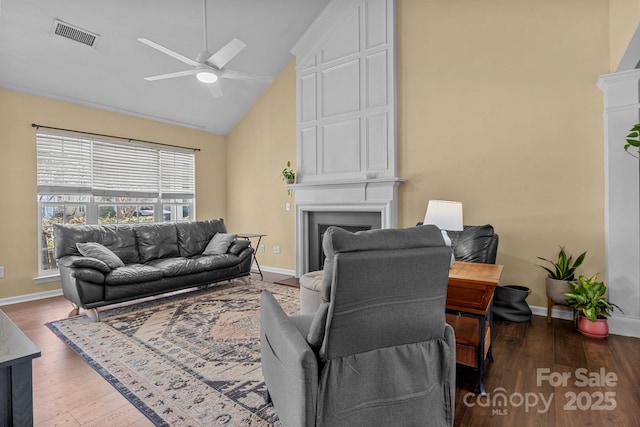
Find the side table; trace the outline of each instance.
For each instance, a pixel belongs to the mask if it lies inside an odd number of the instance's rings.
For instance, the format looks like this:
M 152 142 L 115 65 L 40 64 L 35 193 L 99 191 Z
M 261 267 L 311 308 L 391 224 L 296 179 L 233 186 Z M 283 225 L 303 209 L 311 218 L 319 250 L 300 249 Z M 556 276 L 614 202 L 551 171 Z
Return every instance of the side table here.
M 42 356 L 40 351 L 0 309 L 0 426 L 33 426 L 33 406 L 32 359 Z
M 478 382 L 481 395 L 485 395 L 484 379 L 485 359 L 493 361 L 491 336 L 492 322 L 491 306 L 495 289 L 499 282 L 503 269 L 503 265 L 477 263 L 456 261 L 450 270 L 449 275 L 446 305 L 446 321 L 454 328 L 456 337 L 456 360 L 458 364 L 469 366 L 478 370 Z
M 247 240 L 251 243 L 251 238 L 257 238 L 256 246 L 254 247 L 253 260 L 256 265 L 262 281 L 263 279 L 263 274 L 257 259 L 256 255 L 260 248 L 260 244 L 262 237 L 267 236 L 266 234 L 254 233 L 241 233 L 236 235 L 238 238 L 242 238 Z

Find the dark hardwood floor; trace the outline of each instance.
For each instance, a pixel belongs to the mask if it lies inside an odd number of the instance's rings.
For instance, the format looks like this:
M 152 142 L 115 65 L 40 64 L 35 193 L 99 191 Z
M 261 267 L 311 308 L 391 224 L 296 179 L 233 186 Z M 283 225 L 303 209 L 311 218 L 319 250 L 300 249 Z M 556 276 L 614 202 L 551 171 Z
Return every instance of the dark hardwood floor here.
M 479 397 L 475 370 L 460 367 L 457 371 L 455 426 L 624 426 L 639 426 L 637 418 L 640 413 L 640 339 L 612 335 L 604 340 L 589 339 L 578 334 L 570 321 L 554 319 L 551 326 L 547 325 L 544 317 L 534 316 L 530 323 L 494 322 L 494 363 L 488 363 L 485 379 L 487 397 Z M 43 356 L 33 361 L 35 426 L 148 426 L 152 424 L 119 393 L 48 329 L 44 323 L 67 317 L 72 307 L 62 296 L 0 307 L 41 350 Z M 285 276 L 265 272 L 264 281 L 281 282 Z

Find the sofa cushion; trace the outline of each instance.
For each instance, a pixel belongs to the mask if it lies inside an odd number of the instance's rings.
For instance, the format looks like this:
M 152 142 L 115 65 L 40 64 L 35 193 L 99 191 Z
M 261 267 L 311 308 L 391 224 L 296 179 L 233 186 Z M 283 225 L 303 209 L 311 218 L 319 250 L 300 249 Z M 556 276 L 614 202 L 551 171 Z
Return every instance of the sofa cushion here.
M 97 259 L 105 263 L 108 267 L 112 269 L 124 266 L 123 261 L 113 252 L 101 244 L 96 242 L 92 242 L 80 243 L 80 242 L 75 245 L 83 256 Z
M 202 266 L 206 271 L 210 271 L 224 268 L 238 264 L 239 260 L 238 256 L 233 255 L 229 254 L 224 254 L 222 255 L 204 255 L 192 258 L 196 262 Z
M 105 276 L 105 285 L 122 285 L 135 283 L 139 283 L 161 279 L 163 278 L 163 271 L 152 266 L 140 264 L 131 264 L 113 270 Z
M 224 223 L 222 219 L 209 219 L 211 220 L 176 222 L 178 241 L 179 255 L 185 257 L 191 257 L 202 253 L 212 237 L 217 233 L 226 233 L 227 231 Z
M 138 245 L 138 249 L 140 256 L 140 262 L 145 263 L 151 260 L 162 258 L 178 257 L 179 253 L 177 235 L 177 229 L 174 223 L 155 223 L 151 224 L 137 225 L 134 229 Z
M 237 238 L 237 234 L 220 233 L 216 233 L 211 239 L 202 253 L 204 255 L 219 255 L 224 254 L 228 251 L 229 247 L 233 241 Z
M 149 261 L 146 265 L 157 268 L 162 271 L 164 277 L 172 277 L 197 273 L 205 271 L 205 266 L 192 259 L 181 257 L 175 257 L 173 258 L 166 258 Z
M 113 224 L 103 225 L 82 225 L 54 224 L 53 232 L 54 236 L 54 255 L 57 260 L 65 256 L 80 255 L 75 243 L 94 242 L 98 242 L 116 254 L 125 264 L 138 263 L 139 261 L 138 251 L 135 233 L 131 225 L 117 225 Z

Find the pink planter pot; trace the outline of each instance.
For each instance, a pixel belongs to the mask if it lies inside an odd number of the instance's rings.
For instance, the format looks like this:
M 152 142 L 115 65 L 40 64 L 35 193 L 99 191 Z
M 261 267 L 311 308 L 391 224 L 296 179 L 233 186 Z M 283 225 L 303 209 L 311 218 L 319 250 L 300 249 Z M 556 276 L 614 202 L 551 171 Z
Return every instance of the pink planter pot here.
M 580 316 L 577 325 L 579 332 L 588 337 L 595 338 L 603 338 L 607 337 L 609 332 L 608 327 L 608 318 L 597 319 L 594 323 L 584 316 Z

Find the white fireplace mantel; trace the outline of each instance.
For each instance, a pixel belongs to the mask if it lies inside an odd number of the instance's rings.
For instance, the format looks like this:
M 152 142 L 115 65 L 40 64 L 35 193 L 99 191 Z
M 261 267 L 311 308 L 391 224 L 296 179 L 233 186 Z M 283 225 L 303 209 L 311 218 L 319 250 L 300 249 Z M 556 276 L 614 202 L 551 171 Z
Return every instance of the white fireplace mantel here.
M 397 207 L 397 188 L 405 180 L 398 178 L 382 178 L 378 179 L 347 180 L 305 184 L 294 184 L 287 186 L 294 191 L 296 210 L 296 276 L 299 277 L 308 271 L 309 261 L 309 250 L 307 241 L 309 234 L 309 213 L 314 212 L 375 212 L 380 213 L 381 221 L 381 228 L 389 228 L 396 227 L 398 222 Z

